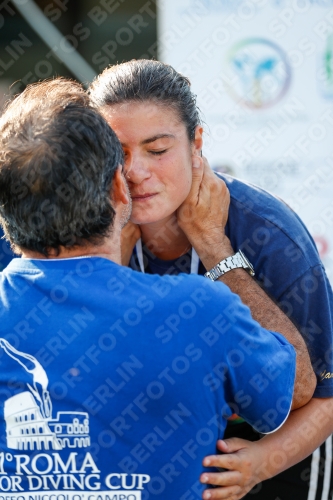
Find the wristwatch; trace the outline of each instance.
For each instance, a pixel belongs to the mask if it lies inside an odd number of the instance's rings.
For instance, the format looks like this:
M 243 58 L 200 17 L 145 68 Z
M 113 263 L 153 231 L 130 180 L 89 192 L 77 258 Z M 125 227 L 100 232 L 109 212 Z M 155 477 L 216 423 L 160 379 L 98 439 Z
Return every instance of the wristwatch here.
M 229 271 L 238 268 L 244 268 L 252 276 L 256 275 L 253 266 L 245 256 L 240 249 L 237 253 L 221 261 L 209 271 L 204 274 L 204 277 L 211 279 L 212 281 L 216 281 L 219 277 L 223 275 Z

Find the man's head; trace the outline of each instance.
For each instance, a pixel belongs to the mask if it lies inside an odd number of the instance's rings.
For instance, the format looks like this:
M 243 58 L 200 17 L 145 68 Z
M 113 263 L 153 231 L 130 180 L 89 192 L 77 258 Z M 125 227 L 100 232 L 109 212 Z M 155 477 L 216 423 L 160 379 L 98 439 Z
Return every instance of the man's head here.
M 30 86 L 7 106 L 0 120 L 0 221 L 10 242 L 16 250 L 25 249 L 48 256 L 58 254 L 61 247 L 69 248 L 101 243 L 110 232 L 114 221 L 115 211 L 111 204 L 112 181 L 119 166 L 123 164 L 122 148 L 116 136 L 104 119 L 89 102 L 89 98 L 79 84 L 63 79 L 55 79 Z

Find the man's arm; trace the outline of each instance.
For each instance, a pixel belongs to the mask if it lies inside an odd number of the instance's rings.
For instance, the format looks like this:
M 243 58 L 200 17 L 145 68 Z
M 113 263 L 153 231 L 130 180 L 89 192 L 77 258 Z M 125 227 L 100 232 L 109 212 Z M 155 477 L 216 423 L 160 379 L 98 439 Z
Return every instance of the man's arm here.
M 203 473 L 200 478 L 203 483 L 221 486 L 221 488 L 206 490 L 203 494 L 203 498 L 214 500 L 227 499 L 231 497 L 237 500 L 241 498 L 257 484 L 282 472 L 308 456 L 333 432 L 333 398 L 327 399 L 313 398 L 307 405 L 291 413 L 285 424 L 277 432 L 267 435 L 259 441 L 251 442 L 237 438 L 233 438 L 218 442 L 218 448 L 223 454 L 205 457 L 203 461 L 204 466 L 224 468 L 227 472 L 213 473 Z
M 249 307 L 253 318 L 262 326 L 267 330 L 276 331 L 282 334 L 294 347 L 296 351 L 296 373 L 293 402 L 291 410 L 294 410 L 306 404 L 312 396 L 316 386 L 316 377 L 313 371 L 308 351 L 303 338 L 294 325 L 280 309 L 267 295 L 249 274 L 243 269 L 236 269 L 227 273 L 219 279 L 225 283 L 232 291 L 241 297 L 243 303 Z M 203 262 L 206 268 L 205 261 L 207 261 L 208 269 L 213 257 L 207 257 Z M 232 249 L 228 256 L 234 253 Z
M 225 225 L 227 221 L 230 196 L 225 183 L 214 175 L 207 162 L 199 157 L 195 157 L 198 167 L 193 169 L 193 178 L 191 192 L 177 213 L 178 223 L 197 252 L 205 268 L 209 270 L 222 260 L 234 254 L 235 252 L 224 232 Z M 292 409 L 296 409 L 308 402 L 313 394 L 316 384 L 316 378 L 312 368 L 308 352 L 304 340 L 293 324 L 244 269 L 233 269 L 220 278 L 233 292 L 239 295 L 243 302 L 250 308 L 253 318 L 259 322 L 263 328 L 281 333 L 294 347 L 296 351 L 296 374 L 294 394 Z

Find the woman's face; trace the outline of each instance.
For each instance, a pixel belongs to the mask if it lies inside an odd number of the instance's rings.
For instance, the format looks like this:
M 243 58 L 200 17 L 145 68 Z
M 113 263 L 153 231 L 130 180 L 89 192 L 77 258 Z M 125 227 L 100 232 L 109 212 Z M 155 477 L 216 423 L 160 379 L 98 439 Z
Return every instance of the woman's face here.
M 103 114 L 122 144 L 125 156 L 125 171 L 133 203 L 131 220 L 137 224 L 153 223 L 167 219 L 176 211 L 186 198 L 190 190 L 192 178 L 192 156 L 200 152 L 202 145 L 202 129 L 198 126 L 194 143 L 189 142 L 185 124 L 181 122 L 173 109 L 149 102 L 139 103 L 129 102 L 112 106 L 108 106 L 103 109 Z

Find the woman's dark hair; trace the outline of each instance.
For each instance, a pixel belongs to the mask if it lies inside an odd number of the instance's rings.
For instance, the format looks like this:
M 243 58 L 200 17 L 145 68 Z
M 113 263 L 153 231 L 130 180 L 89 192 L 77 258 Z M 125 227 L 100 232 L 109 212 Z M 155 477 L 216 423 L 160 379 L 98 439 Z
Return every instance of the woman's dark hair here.
M 157 104 L 164 105 L 171 107 L 175 110 L 180 120 L 185 124 L 189 140 L 193 141 L 196 126 L 201 123 L 198 109 L 196 105 L 196 96 L 191 92 L 189 79 L 177 72 L 172 66 L 154 60 L 134 60 L 106 68 L 94 81 L 88 91 L 94 104 L 99 108 L 106 106 L 132 101 L 138 102 L 151 101 Z
M 8 105 L 0 120 L 0 220 L 6 235 L 15 250 L 26 249 L 49 256 L 51 248 L 58 254 L 61 246 L 84 246 L 88 243 L 99 244 L 112 228 L 115 211 L 111 205 L 110 194 L 114 174 L 119 164 L 123 164 L 123 151 L 118 139 L 99 112 L 91 105 L 88 97 L 79 84 L 62 78 L 31 85 Z

